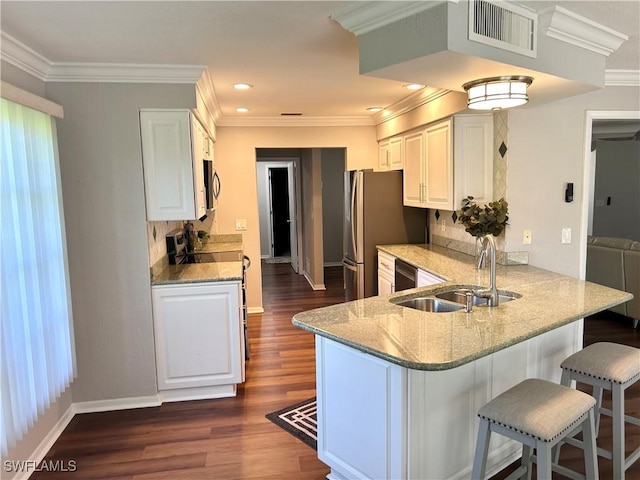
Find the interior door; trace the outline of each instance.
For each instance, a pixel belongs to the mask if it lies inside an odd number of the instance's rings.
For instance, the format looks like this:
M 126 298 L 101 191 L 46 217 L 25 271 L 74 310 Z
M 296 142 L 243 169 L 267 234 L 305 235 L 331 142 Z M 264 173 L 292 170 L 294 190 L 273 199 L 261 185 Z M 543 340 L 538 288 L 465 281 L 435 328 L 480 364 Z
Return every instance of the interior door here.
M 291 224 L 289 202 L 289 179 L 288 168 L 269 168 L 270 195 L 272 224 L 272 257 L 286 257 L 291 255 Z

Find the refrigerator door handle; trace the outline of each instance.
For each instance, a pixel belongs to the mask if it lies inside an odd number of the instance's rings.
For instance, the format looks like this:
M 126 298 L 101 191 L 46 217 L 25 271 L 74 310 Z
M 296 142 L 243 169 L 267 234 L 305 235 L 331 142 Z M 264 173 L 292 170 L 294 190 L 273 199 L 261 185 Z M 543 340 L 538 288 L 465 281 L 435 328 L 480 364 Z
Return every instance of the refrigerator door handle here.
M 357 197 L 356 193 L 358 186 L 358 172 L 356 171 L 353 175 L 353 179 L 351 193 L 351 239 L 353 251 L 354 258 L 358 260 L 358 255 L 356 241 L 357 213 L 356 210 L 356 199 Z

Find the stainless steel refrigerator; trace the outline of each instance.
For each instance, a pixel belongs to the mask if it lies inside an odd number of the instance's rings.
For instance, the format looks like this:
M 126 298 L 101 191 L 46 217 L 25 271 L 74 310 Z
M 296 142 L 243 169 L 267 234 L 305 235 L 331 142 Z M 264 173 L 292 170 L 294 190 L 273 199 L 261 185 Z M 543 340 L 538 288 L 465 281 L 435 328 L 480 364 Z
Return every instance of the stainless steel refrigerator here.
M 363 171 L 345 172 L 343 259 L 343 264 L 345 287 L 345 297 L 347 301 L 377 295 L 377 245 L 394 244 L 425 243 L 427 210 L 403 206 L 402 171 L 383 172 Z

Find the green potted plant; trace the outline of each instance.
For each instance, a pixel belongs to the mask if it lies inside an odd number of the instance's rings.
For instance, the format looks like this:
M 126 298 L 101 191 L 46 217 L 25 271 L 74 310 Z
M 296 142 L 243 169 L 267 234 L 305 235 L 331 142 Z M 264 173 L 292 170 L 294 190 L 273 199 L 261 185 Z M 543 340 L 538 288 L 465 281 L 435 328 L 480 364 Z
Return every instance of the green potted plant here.
M 461 201 L 461 209 L 458 213 L 458 222 L 465 226 L 465 231 L 477 238 L 490 234 L 496 237 L 500 235 L 506 227 L 508 219 L 508 202 L 503 198 L 481 206 L 475 202 L 473 196 L 468 196 Z

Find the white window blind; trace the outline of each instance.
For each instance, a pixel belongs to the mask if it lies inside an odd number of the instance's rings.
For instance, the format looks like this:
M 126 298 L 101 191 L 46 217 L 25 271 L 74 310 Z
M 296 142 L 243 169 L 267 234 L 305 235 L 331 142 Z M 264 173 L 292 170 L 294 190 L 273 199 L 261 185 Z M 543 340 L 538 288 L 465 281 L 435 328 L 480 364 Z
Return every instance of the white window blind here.
M 60 182 L 54 121 L 49 115 L 3 99 L 0 102 L 0 216 L 1 236 L 0 261 L 1 281 L 0 296 L 1 346 L 1 448 L 3 456 L 19 440 L 35 421 L 59 396 L 70 384 L 75 374 L 75 355 Z

